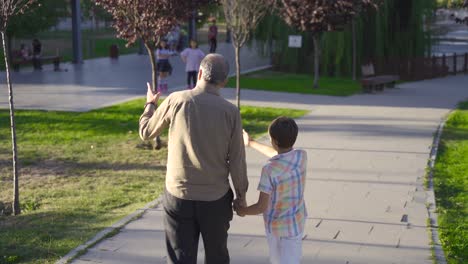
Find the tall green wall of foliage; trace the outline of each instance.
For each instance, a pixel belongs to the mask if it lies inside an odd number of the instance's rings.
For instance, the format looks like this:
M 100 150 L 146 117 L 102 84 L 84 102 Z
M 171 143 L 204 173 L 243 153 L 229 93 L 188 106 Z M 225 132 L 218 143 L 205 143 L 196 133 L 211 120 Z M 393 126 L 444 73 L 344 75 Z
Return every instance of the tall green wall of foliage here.
M 372 11 L 364 13 L 355 20 L 356 27 L 357 57 L 358 73 L 361 64 L 370 58 L 409 57 L 417 57 L 429 54 L 431 47 L 431 35 L 429 31 L 425 30 L 427 22 L 432 15 L 435 7 L 435 0 L 385 0 L 379 7 L 378 11 Z M 277 15 L 269 15 L 261 22 L 255 33 L 257 40 L 263 40 L 268 43 L 264 47 L 273 46 L 273 63 L 279 70 L 304 73 L 313 72 L 313 43 L 310 33 L 301 33 L 289 27 Z M 321 74 L 331 76 L 352 76 L 352 34 L 351 25 L 346 25 L 342 30 L 324 33 L 321 38 Z M 288 35 L 299 35 L 303 35 L 303 47 L 298 49 L 288 47 Z M 270 42 L 270 38 L 274 40 Z

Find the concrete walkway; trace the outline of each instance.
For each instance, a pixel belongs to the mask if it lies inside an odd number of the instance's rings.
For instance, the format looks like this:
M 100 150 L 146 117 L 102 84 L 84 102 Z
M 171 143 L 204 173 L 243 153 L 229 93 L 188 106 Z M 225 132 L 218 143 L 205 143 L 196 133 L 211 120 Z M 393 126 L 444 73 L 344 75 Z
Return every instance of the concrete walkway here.
M 468 75 L 447 78 L 406 84 L 380 94 L 355 96 L 344 98 L 251 91 L 245 90 L 243 94 L 243 104 L 252 105 L 298 108 L 312 110 L 309 114 L 299 120 L 300 132 L 296 147 L 306 149 L 309 155 L 308 174 L 305 198 L 310 216 L 307 222 L 303 263 L 335 264 L 376 263 L 401 263 L 432 264 L 429 236 L 426 229 L 427 210 L 423 180 L 434 132 L 445 115 L 461 100 L 468 98 Z M 155 208 L 146 212 L 143 217 L 129 224 L 117 235 L 98 244 L 73 263 L 165 263 L 164 231 L 161 208 Z M 268 250 L 261 216 L 243 218 L 235 217 L 231 225 L 229 247 L 233 263 L 268 263 Z M 256 190 L 262 166 L 267 159 L 249 148 L 247 154 L 250 185 L 248 196 L 249 203 L 254 202 L 258 194 Z M 226 98 L 234 99 L 234 90 L 227 89 L 222 92 Z M 203 263 L 203 244 L 200 248 L 199 263 Z

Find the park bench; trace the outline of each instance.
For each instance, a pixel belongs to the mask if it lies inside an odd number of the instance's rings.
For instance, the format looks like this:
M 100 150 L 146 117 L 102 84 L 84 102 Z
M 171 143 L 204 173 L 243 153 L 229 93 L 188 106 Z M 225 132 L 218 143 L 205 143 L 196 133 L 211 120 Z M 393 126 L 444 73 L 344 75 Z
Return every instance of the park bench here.
M 375 75 L 374 65 L 371 63 L 364 65 L 362 65 L 362 74 L 363 78 L 361 80 L 362 87 L 364 92 L 368 93 L 372 93 L 375 91 L 383 91 L 385 87 L 393 88 L 398 80 L 399 80 L 399 76 L 395 75 Z
M 25 59 L 21 57 L 21 53 L 18 51 L 14 51 L 13 54 L 11 64 L 14 71 L 18 72 L 20 68 L 21 65 L 33 65 L 34 67 L 33 59 L 31 58 Z M 39 58 L 38 59 L 41 65 L 47 63 L 53 63 L 54 67 L 54 71 L 60 71 L 60 63 L 61 57 L 59 56 L 43 56 Z

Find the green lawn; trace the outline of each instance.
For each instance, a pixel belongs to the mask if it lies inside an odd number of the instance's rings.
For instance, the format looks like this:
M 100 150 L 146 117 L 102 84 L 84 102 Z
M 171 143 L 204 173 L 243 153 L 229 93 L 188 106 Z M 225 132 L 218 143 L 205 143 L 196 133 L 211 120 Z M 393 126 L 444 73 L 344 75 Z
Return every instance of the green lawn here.
M 164 166 L 168 150 L 155 151 L 136 147 L 140 142 L 137 131 L 139 116 L 142 112 L 143 100 L 137 100 L 115 106 L 85 113 L 34 111 L 17 111 L 17 122 L 19 157 L 21 162 L 20 191 L 23 214 L 16 217 L 0 217 L 0 263 L 52 263 L 72 249 L 86 241 L 102 229 L 158 197 L 163 188 Z M 0 180 L 0 202 L 11 203 L 12 191 L 10 151 L 11 151 L 8 112 L 0 109 Z M 241 110 L 245 129 L 251 132 L 253 136 L 258 136 L 265 132 L 270 121 L 280 115 L 287 115 L 295 118 L 305 115 L 305 111 L 285 109 L 259 108 L 244 106 Z
M 254 72 L 241 76 L 240 84 L 241 88 L 259 90 L 263 90 L 279 92 L 283 92 L 307 94 L 311 94 L 337 96 L 348 96 L 362 92 L 359 82 L 348 79 L 343 79 L 327 77 L 321 77 L 319 80 L 319 89 L 313 89 L 313 74 L 308 75 L 304 74 L 294 74 L 278 72 L 266 70 L 264 71 Z M 235 77 L 229 79 L 227 87 L 236 87 Z
M 449 117 L 442 135 L 441 143 L 434 174 L 434 184 L 439 216 L 439 228 L 442 244 L 447 257 L 449 264 L 463 264 L 468 263 L 468 101 L 461 104 L 458 110 Z

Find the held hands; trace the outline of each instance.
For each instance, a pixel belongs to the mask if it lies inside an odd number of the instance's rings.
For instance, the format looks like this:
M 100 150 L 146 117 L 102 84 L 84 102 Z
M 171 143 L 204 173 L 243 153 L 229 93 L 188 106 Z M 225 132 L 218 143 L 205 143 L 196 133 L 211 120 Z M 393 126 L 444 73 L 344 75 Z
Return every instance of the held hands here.
M 153 104 L 157 105 L 157 103 L 161 94 L 162 93 L 154 93 L 152 89 L 150 84 L 147 81 L 147 89 L 148 87 L 147 93 L 147 97 L 146 102 L 149 103 L 155 103 Z
M 237 199 L 233 202 L 233 207 L 238 216 L 243 217 L 247 214 L 244 213 L 244 210 L 247 206 L 247 204 L 245 200 Z

